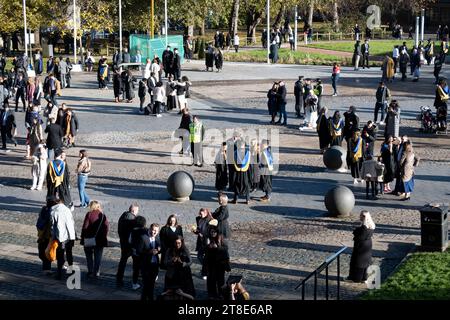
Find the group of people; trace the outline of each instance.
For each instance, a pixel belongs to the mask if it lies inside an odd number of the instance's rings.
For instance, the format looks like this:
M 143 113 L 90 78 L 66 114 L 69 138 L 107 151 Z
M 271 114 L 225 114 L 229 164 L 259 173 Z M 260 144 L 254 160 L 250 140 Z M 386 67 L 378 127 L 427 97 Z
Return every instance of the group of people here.
M 196 295 L 191 268 L 193 260 L 184 240 L 183 232 L 187 231 L 178 223 L 176 215 L 170 215 L 163 227 L 156 223 L 148 225 L 145 217 L 139 214 L 139 206 L 134 204 L 118 218 L 118 226 L 121 254 L 116 275 L 117 286 L 122 288 L 127 261 L 132 257 L 132 290 L 140 289 L 139 279 L 141 276 L 142 282 L 141 300 L 155 300 L 155 286 L 160 270 L 165 270 L 164 291 L 157 297 L 164 300 L 169 299 L 194 300 Z M 38 249 L 44 274 L 52 274 L 51 267 L 52 261 L 57 261 L 56 279 L 62 279 L 64 267 L 68 276 L 74 272 L 72 251 L 78 239 L 85 252 L 88 279 L 100 278 L 103 252 L 109 245 L 108 236 L 110 229 L 110 223 L 100 203 L 95 200 L 90 201 L 88 211 L 85 216 L 79 239 L 73 215 L 62 199 L 54 196 L 48 196 L 46 205 L 42 207 L 36 225 L 38 232 Z M 200 275 L 205 281 L 209 299 L 240 300 L 249 300 L 249 294 L 242 285 L 239 277 L 229 276 L 228 281 L 225 280 L 226 273 L 231 271 L 228 240 L 231 236 L 229 224 L 228 197 L 220 192 L 218 196 L 219 207 L 213 212 L 202 207 L 189 231 L 197 236 L 195 251 L 201 268 Z M 56 247 L 54 256 L 49 252 Z M 65 266 L 66 259 L 69 266 Z
M 420 41 L 418 47 L 414 46 L 410 52 L 405 41 L 402 45 L 395 45 L 391 55 L 387 54 L 384 59 L 381 66 L 382 74 L 381 80 L 385 82 L 391 82 L 394 80 L 396 73 L 401 73 L 401 81 L 407 80 L 408 66 L 410 67 L 410 75 L 413 76 L 413 82 L 419 81 L 421 68 L 425 64 L 429 65 L 434 63 L 434 75 L 437 82 L 448 51 L 448 42 L 445 38 L 441 43 L 441 50 L 437 52 L 434 41 L 428 40 L 426 44 Z M 352 63 L 354 66 L 354 70 L 359 70 L 360 62 L 362 60 L 361 66 L 364 68 L 369 68 L 370 48 L 369 39 L 366 39 L 362 45 L 358 39 L 355 43 Z
M 354 106 L 350 106 L 349 110 L 344 113 L 342 118 L 340 111 L 336 110 L 332 116 L 328 117 L 326 107 L 320 109 L 319 116 L 317 120 L 317 130 L 319 137 L 319 144 L 322 154 L 331 146 L 342 146 L 343 140 L 346 140 L 347 148 L 346 166 L 349 168 L 355 184 L 366 182 L 366 197 L 370 199 L 369 192 L 370 190 L 372 199 L 378 199 L 377 195 L 391 192 L 400 196 L 402 200 L 408 200 L 414 188 L 414 169 L 418 164 L 418 159 L 414 154 L 411 142 L 407 136 L 400 136 L 400 105 L 395 99 L 389 102 L 391 95 L 389 89 L 385 86 L 384 82 L 380 82 L 379 86 L 376 92 L 376 102 L 373 121 L 369 120 L 361 130 L 359 117 Z M 384 132 L 384 141 L 379 152 L 375 152 L 375 144 L 378 137 L 378 125 L 385 125 Z M 390 184 L 396 178 L 396 184 L 393 191 Z M 381 110 L 381 120 L 377 122 L 379 110 Z M 384 119 L 384 110 L 388 111 Z
M 218 73 L 222 70 L 223 66 L 223 55 L 222 51 L 220 47 L 217 47 L 213 48 L 211 44 L 208 44 L 208 46 L 205 51 L 205 59 L 206 71 L 210 71 L 208 70 L 214 71 L 214 65 L 216 68 Z

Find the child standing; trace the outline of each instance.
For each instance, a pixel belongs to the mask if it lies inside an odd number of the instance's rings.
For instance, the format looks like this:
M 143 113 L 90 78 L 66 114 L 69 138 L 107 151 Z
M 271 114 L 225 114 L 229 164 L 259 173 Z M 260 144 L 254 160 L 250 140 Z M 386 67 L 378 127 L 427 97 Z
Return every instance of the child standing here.
M 376 184 L 378 184 L 378 170 L 382 170 L 383 166 L 382 164 L 373 159 L 370 154 L 362 164 L 361 171 L 361 177 L 365 179 L 366 183 L 366 199 L 369 199 L 369 186 L 371 190 L 372 199 L 376 199 L 377 190 L 376 189 Z

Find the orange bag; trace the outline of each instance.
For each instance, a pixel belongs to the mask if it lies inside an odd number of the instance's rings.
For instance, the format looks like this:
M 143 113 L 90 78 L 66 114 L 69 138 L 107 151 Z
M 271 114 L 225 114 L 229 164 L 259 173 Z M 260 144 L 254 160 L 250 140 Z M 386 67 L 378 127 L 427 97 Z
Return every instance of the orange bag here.
M 56 240 L 51 240 L 48 245 L 45 251 L 45 254 L 48 260 L 51 261 L 51 262 L 56 260 L 56 250 L 58 246 L 58 241 Z

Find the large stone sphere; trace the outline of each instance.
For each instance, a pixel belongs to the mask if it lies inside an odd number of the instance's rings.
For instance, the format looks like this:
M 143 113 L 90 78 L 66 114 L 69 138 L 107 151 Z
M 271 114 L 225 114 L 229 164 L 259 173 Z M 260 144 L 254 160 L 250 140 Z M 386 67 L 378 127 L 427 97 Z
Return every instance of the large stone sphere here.
M 188 173 L 184 171 L 176 171 L 170 175 L 167 181 L 167 189 L 172 198 L 178 201 L 184 201 L 188 200 L 194 189 L 194 180 L 192 176 Z
M 349 216 L 351 212 L 355 205 L 355 198 L 353 193 L 348 187 L 342 186 L 337 186 L 329 190 L 325 196 L 325 205 L 330 215 L 336 217 Z
M 346 162 L 346 150 L 343 148 L 339 146 L 332 146 L 331 148 L 327 149 L 323 155 L 323 161 L 325 165 L 328 169 L 334 170 L 338 170 L 344 167 Z

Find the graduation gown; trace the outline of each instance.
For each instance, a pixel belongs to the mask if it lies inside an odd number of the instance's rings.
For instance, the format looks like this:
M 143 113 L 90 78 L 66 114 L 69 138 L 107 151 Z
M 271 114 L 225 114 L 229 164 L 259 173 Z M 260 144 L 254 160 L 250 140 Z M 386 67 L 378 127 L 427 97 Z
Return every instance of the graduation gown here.
M 65 206 L 70 208 L 72 204 L 69 185 L 70 179 L 70 173 L 66 163 L 61 160 L 54 160 L 49 162 L 46 179 L 47 185 L 47 197 L 52 196 L 57 196 L 58 198 L 63 200 Z M 54 181 L 52 178 L 52 176 L 57 178 Z
M 247 146 L 245 150 L 245 155 L 241 155 L 243 156 L 242 163 L 239 159 L 239 154 L 237 150 L 235 150 L 234 155 L 233 163 L 234 171 L 234 182 L 233 186 L 234 186 L 233 190 L 236 194 L 241 195 L 246 195 L 250 192 L 251 186 L 251 170 L 250 157 L 250 151 Z
M 118 73 L 114 73 L 113 78 L 113 82 L 114 96 L 116 97 L 118 97 L 122 94 L 123 90 L 122 76 Z
M 263 150 L 260 157 L 261 161 L 260 162 L 260 179 L 259 186 L 262 191 L 266 193 L 271 193 L 272 191 L 272 184 L 273 162 L 273 157 L 270 148 Z
M 383 182 L 385 183 L 389 183 L 393 181 L 395 177 L 395 172 L 396 166 L 394 156 L 394 149 L 392 153 L 386 144 L 383 144 L 381 149 L 381 153 L 382 161 L 385 166 L 383 178 Z
M 221 151 L 219 153 L 216 158 L 215 164 L 216 170 L 216 175 L 215 186 L 216 190 L 220 191 L 225 190 L 228 184 L 228 166 Z
M 321 114 L 318 119 L 317 122 L 317 130 L 319 137 L 319 145 L 321 150 L 325 149 L 329 146 L 330 142 L 330 134 L 328 125 L 328 121 L 327 117 L 323 114 Z

